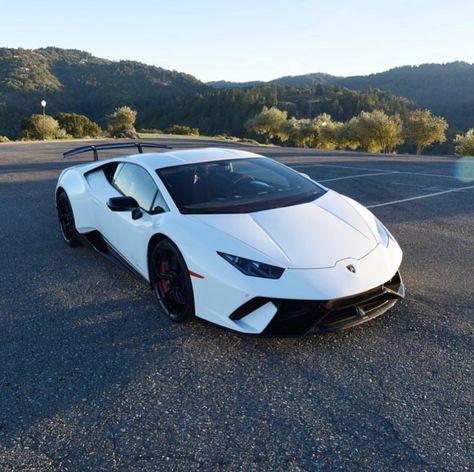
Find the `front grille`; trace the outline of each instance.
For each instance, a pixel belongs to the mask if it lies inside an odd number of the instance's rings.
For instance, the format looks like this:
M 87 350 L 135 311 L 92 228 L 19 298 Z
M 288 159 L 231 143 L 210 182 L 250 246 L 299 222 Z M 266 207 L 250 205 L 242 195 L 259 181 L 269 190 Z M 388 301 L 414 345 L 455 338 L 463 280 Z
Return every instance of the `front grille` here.
M 325 333 L 348 328 L 367 321 L 381 315 L 395 304 L 397 300 L 404 297 L 404 286 L 398 271 L 393 278 L 380 286 L 365 292 L 352 296 L 332 300 L 320 301 L 291 300 L 279 299 L 266 299 L 261 297 L 251 300 L 234 312 L 234 319 L 240 319 L 252 312 L 252 308 L 261 306 L 269 301 L 273 302 L 278 308 L 277 312 L 262 334 L 266 335 L 289 336 L 295 336 L 307 334 Z

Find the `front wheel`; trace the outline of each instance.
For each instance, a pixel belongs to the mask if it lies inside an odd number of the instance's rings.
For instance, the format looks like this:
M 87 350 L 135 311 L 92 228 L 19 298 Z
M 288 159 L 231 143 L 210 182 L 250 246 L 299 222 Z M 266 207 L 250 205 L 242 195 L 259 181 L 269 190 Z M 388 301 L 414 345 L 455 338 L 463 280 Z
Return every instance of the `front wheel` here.
M 76 229 L 74 217 L 72 209 L 68 198 L 65 192 L 61 192 L 58 196 L 57 201 L 57 210 L 61 233 L 66 244 L 72 247 L 80 246 L 83 243 L 81 243 L 79 234 Z
M 189 272 L 183 257 L 175 244 L 168 240 L 161 240 L 156 246 L 152 252 L 150 264 L 152 286 L 160 304 L 166 315 L 174 322 L 185 322 L 190 320 L 195 316 L 194 299 L 193 290 Z

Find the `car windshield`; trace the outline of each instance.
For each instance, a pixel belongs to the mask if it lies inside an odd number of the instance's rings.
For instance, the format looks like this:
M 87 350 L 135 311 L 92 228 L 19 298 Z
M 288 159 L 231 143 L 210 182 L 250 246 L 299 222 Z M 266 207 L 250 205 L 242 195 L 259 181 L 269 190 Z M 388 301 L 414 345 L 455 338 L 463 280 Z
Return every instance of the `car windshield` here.
M 248 158 L 243 159 L 224 160 L 169 167 L 156 170 L 159 176 L 163 182 L 181 213 L 187 214 L 246 213 L 294 205 L 315 200 L 325 193 L 325 189 L 297 172 L 277 162 L 267 158 Z

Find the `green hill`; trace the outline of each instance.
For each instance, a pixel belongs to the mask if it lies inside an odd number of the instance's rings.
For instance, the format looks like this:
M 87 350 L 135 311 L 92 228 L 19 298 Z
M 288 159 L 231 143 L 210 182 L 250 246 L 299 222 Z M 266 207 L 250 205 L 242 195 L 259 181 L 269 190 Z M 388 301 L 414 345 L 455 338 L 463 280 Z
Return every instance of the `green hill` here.
M 49 48 L 33 50 L 0 48 L 0 134 L 15 138 L 19 136 L 23 118 L 34 113 L 41 113 L 40 100 L 47 99 L 47 114 L 54 115 L 62 111 L 84 114 L 104 126 L 108 115 L 118 106 L 127 105 L 138 111 L 137 128 L 165 128 L 175 123 L 198 127 L 202 133 L 211 134 L 223 133 L 243 136 L 248 135 L 243 124 L 264 106 L 276 105 L 288 111 L 289 116 L 312 117 L 324 112 L 331 114 L 335 120 L 346 120 L 364 110 L 380 109 L 390 113 L 405 113 L 416 106 L 412 101 L 389 92 L 374 89 L 359 91 L 351 90 L 337 82 L 344 80 L 322 73 L 276 79 L 270 83 L 252 82 L 244 84 L 222 83 L 205 84 L 190 75 L 132 61 L 112 61 L 95 57 L 84 51 Z M 355 83 L 356 87 L 365 88 L 363 83 Z
M 377 88 L 390 91 L 395 94 L 407 97 L 415 101 L 421 106 L 431 109 L 434 113 L 444 116 L 452 127 L 464 130 L 474 127 L 474 64 L 463 62 L 454 62 L 445 64 L 425 64 L 418 66 L 410 66 L 398 67 L 385 72 L 363 76 L 348 77 L 337 80 L 339 84 L 352 89 L 365 90 L 372 88 Z
M 315 73 L 293 76 L 282 77 L 265 83 L 268 84 L 276 83 L 293 87 L 302 87 L 313 86 L 317 84 L 338 85 L 353 90 L 366 91 L 374 88 L 387 91 L 414 101 L 421 107 L 431 109 L 434 113 L 445 117 L 452 127 L 451 132 L 458 130 L 464 131 L 474 126 L 474 64 L 463 62 L 454 62 L 443 64 L 425 64 L 418 66 L 406 66 L 394 68 L 384 72 L 364 76 L 338 77 L 322 73 Z M 233 82 L 217 81 L 209 84 L 217 88 L 245 87 L 253 82 L 241 84 Z
M 320 84 L 324 85 L 337 84 L 338 77 L 323 73 L 311 73 L 309 74 L 294 76 L 285 76 L 267 82 L 261 81 L 235 82 L 222 80 L 207 82 L 207 85 L 217 89 L 244 88 L 269 84 L 283 85 L 296 88 L 301 88 L 314 86 Z
M 373 90 L 363 92 L 350 90 L 343 87 L 331 85 L 319 85 L 310 87 L 296 88 L 283 85 L 267 84 L 240 88 L 221 89 L 177 100 L 172 106 L 154 110 L 148 117 L 148 121 L 155 127 L 162 128 L 169 122 L 183 123 L 199 128 L 204 134 L 217 134 L 224 133 L 244 137 L 247 133 L 244 127 L 246 121 L 261 110 L 263 106 L 275 106 L 288 112 L 288 116 L 294 116 L 298 118 L 314 117 L 322 113 L 328 113 L 336 120 L 346 120 L 358 114 L 362 111 L 383 110 L 390 114 L 397 113 L 404 115 L 408 110 L 416 108 L 415 104 L 407 99 L 395 96 L 389 92 Z
M 0 135 L 5 134 L 15 137 L 19 133 L 21 121 L 25 116 L 41 112 L 40 102 L 43 98 L 47 100 L 47 113 L 70 112 L 85 114 L 91 118 L 104 124 L 106 115 L 112 112 L 116 106 L 129 105 L 139 112 L 137 126 L 145 125 L 139 120 L 146 110 L 172 102 L 181 97 L 207 91 L 209 87 L 190 75 L 167 70 L 133 61 L 120 61 L 116 62 L 98 58 L 84 51 L 49 48 L 33 50 L 0 48 Z

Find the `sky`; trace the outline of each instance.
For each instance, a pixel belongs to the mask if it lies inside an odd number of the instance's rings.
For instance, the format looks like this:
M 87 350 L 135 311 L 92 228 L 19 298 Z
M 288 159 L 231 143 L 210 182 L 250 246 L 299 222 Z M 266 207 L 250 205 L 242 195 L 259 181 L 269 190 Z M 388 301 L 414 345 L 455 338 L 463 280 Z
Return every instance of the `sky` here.
M 324 0 L 247 0 L 233 1 L 203 0 L 199 1 L 183 0 L 83 0 L 76 2 L 65 0 L 3 0 L 0 11 L 0 47 L 21 47 L 29 49 L 50 46 L 85 50 L 99 57 L 116 60 L 126 59 L 135 60 L 191 74 L 204 81 L 219 80 L 241 81 L 254 80 L 270 80 L 281 76 L 320 72 L 341 76 L 360 75 L 383 71 L 393 67 L 433 62 L 441 63 L 459 60 L 474 63 L 474 2 L 470 0 Z

